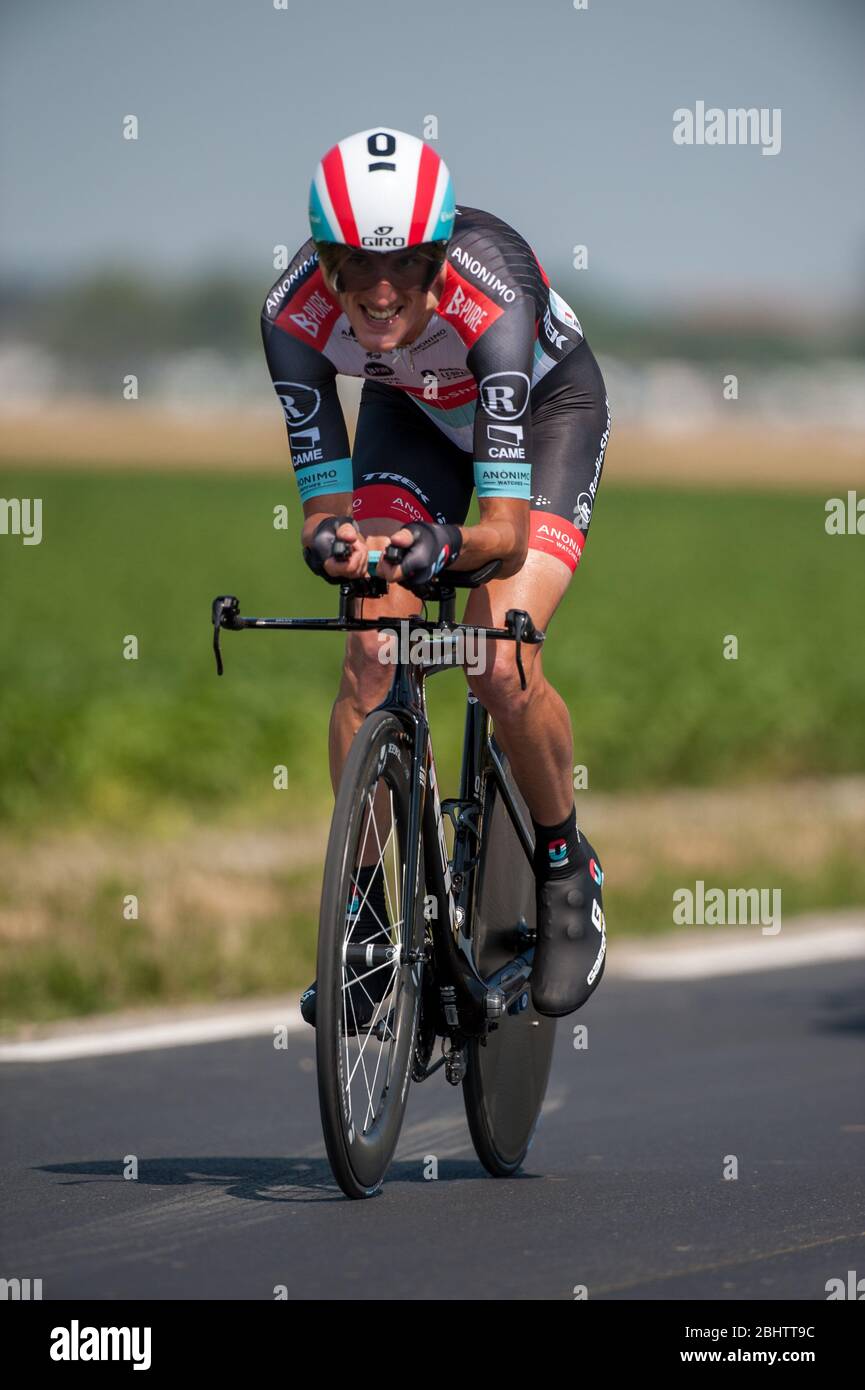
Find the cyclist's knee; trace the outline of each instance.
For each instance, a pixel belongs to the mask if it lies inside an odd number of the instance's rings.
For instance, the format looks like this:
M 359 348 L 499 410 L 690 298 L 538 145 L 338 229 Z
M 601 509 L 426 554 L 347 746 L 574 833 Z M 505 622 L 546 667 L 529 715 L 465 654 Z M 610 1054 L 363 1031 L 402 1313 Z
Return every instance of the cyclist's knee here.
M 377 631 L 351 633 L 347 640 L 342 674 L 341 693 L 350 697 L 363 711 L 371 708 L 383 698 L 389 686 L 392 675 L 392 668 L 380 660 L 380 654 L 384 649 Z
M 523 658 L 527 681 L 527 690 L 522 690 L 519 674 L 514 657 L 513 643 L 498 643 L 488 646 L 488 660 L 483 670 L 473 673 L 467 671 L 467 680 L 472 693 L 477 697 L 494 719 L 506 713 L 514 714 L 527 707 L 533 698 L 535 686 L 541 670 L 533 671 L 534 663 L 524 650 Z

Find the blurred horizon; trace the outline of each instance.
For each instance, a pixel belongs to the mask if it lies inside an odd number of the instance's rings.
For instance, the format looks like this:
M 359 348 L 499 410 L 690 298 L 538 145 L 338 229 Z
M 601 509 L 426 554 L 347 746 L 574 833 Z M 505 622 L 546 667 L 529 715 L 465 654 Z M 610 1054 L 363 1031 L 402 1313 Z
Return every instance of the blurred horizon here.
M 858 140 L 865 116 L 861 63 L 865 37 L 865 7 L 850 0 L 811 6 L 803 0 L 731 0 L 722 8 L 677 0 L 573 8 L 567 0 L 543 0 L 530 9 L 483 0 L 472 7 L 441 0 L 433 39 L 427 13 L 383 0 L 367 15 L 345 0 L 330 0 L 325 34 L 319 12 L 247 6 L 235 0 L 152 0 L 144 9 L 128 0 L 92 0 L 85 6 L 7 0 L 0 23 L 0 185 L 7 196 L 0 234 L 0 279 L 50 287 L 119 263 L 170 284 L 210 269 L 267 279 L 275 244 L 294 251 L 307 236 L 306 197 L 313 166 L 326 148 L 348 132 L 382 122 L 425 136 L 428 117 L 438 120 L 437 148 L 451 166 L 459 202 L 495 211 L 527 237 L 551 272 L 570 265 L 574 245 L 588 246 L 588 267 L 576 277 L 589 296 L 621 307 L 679 313 L 692 306 L 804 319 L 823 326 L 865 314 L 865 213 Z M 771 158 L 754 146 L 682 147 L 673 143 L 673 113 L 698 101 L 721 108 L 753 107 L 781 112 L 781 149 Z M 140 119 L 138 140 L 122 139 L 121 122 L 131 113 Z M 369 80 L 390 47 L 389 81 Z

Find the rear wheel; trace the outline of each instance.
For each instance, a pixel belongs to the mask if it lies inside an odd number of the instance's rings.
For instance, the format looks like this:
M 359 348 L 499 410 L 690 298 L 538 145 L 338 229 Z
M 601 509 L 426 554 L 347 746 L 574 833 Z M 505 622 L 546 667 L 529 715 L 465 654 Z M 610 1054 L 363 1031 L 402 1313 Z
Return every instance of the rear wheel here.
M 463 1085 L 466 1114 L 473 1143 L 480 1161 L 493 1176 L 510 1176 L 519 1169 L 532 1142 L 547 1088 L 555 1037 L 555 1019 L 539 1015 L 533 1008 L 528 984 L 517 1011 L 504 1017 L 496 1029 L 467 1043 L 467 1070 Z M 472 925 L 474 957 L 482 975 L 488 977 L 521 951 L 521 923 L 533 931 L 536 923 L 534 874 L 510 820 L 492 775 L 486 776 L 481 825 L 481 851 Z M 530 816 L 505 761 L 506 778 L 527 823 L 531 824 Z
M 411 741 L 399 720 L 385 711 L 375 711 L 366 719 L 353 742 L 339 787 L 326 855 L 319 928 L 316 1015 L 316 1046 L 320 1109 L 328 1157 L 338 1183 L 349 1198 L 369 1197 L 379 1189 L 394 1152 L 404 1116 L 418 1021 L 422 971 L 424 873 L 420 859 L 417 884 L 407 884 L 408 822 L 411 782 Z M 363 896 L 358 887 L 358 869 L 364 865 L 382 877 L 385 908 L 372 913 L 372 926 L 357 931 Z M 359 1004 L 367 1002 L 368 1023 Z

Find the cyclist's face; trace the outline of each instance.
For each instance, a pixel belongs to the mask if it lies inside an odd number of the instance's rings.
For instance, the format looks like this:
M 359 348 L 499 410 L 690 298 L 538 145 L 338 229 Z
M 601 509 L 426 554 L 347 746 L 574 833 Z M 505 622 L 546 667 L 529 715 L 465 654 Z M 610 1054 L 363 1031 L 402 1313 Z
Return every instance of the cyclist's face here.
M 444 278 L 444 267 L 437 273 L 429 289 L 424 288 L 432 266 L 427 256 L 409 249 L 403 252 L 381 254 L 352 251 L 342 261 L 339 268 L 339 298 L 359 342 L 367 350 L 389 351 L 416 338 L 426 325 L 438 301 Z

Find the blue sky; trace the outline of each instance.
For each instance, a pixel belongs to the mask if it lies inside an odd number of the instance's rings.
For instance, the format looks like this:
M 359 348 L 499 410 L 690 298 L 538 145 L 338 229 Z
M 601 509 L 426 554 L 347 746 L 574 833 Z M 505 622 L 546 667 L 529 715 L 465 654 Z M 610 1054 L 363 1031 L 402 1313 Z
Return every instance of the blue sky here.
M 577 242 L 590 248 L 586 284 L 639 305 L 732 300 L 787 306 L 805 313 L 836 312 L 865 297 L 865 217 L 861 157 L 865 5 L 851 0 L 714 0 L 594 0 L 581 12 L 568 0 L 411 2 L 403 0 L 323 0 L 279 10 L 261 0 L 4 0 L 0 31 L 0 271 L 6 276 L 69 277 L 109 262 L 181 274 L 228 264 L 269 277 L 274 242 L 295 247 L 305 238 L 307 184 L 318 156 L 340 136 L 381 122 L 422 135 L 425 115 L 439 118 L 438 149 L 452 168 L 458 201 L 490 209 L 514 224 L 550 266 L 567 264 Z M 699 100 L 716 106 L 781 108 L 783 149 L 774 158 L 753 147 L 679 147 L 672 141 L 673 111 Z M 129 112 L 141 120 L 138 142 L 121 139 L 121 120 Z

